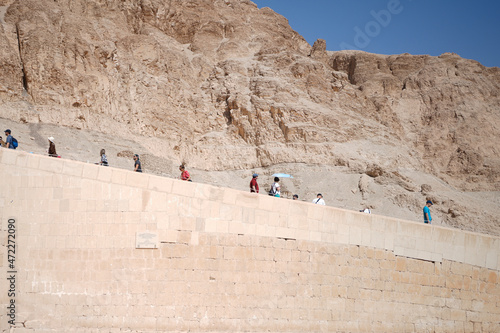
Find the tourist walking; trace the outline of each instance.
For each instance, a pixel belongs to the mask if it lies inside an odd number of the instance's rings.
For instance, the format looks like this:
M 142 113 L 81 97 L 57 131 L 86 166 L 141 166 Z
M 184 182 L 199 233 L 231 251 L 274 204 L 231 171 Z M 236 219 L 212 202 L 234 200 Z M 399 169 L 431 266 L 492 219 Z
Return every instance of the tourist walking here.
M 326 205 L 326 204 L 321 193 L 318 193 L 317 196 L 317 198 L 312 201 L 313 203 L 321 205 Z
M 250 192 L 253 193 L 259 193 L 259 186 L 257 182 L 258 174 L 254 173 L 251 181 L 250 182 Z
M 280 197 L 280 186 L 279 181 L 280 181 L 279 177 L 275 177 L 274 180 L 274 182 L 269 192 L 269 195 L 272 196 L 276 197 Z
M 6 129 L 4 132 L 6 136 L 6 145 L 5 147 L 9 149 L 16 149 L 17 147 L 17 140 L 13 138 L 12 134 L 11 136 L 11 131 L 10 129 Z
M 423 211 L 424 219 L 424 223 L 428 224 L 432 224 L 432 219 L 430 211 L 430 208 L 433 204 L 431 200 L 427 200 L 426 205 L 425 207 L 424 205 Z
M 139 157 L 139 156 L 140 155 L 136 154 L 135 153 L 133 158 L 135 162 L 134 165 L 134 171 L 137 172 L 141 172 L 142 174 L 142 168 L 141 163 Z
M 47 151 L 48 152 L 48 156 L 54 157 L 58 157 L 56 150 L 55 144 L 54 142 L 54 138 L 52 137 L 48 137 L 49 145 L 49 147 Z
M 185 169 L 185 165 L 183 164 L 182 163 L 179 167 L 179 169 L 181 172 L 181 174 L 180 179 L 186 181 L 192 181 L 189 172 Z
M 107 166 L 109 165 L 107 159 L 107 157 L 105 153 L 105 149 L 101 149 L 100 154 L 100 158 L 101 158 L 100 162 L 96 163 L 101 165 L 103 166 Z M 139 163 L 140 165 L 140 162 Z

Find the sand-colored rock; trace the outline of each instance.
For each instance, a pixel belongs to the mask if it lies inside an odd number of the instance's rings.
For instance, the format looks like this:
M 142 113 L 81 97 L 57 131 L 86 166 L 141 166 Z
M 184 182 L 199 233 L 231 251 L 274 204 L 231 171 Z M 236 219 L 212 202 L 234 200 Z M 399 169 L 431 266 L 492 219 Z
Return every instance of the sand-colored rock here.
M 347 192 L 331 190 L 327 203 L 350 207 L 366 204 L 385 214 L 394 214 L 394 207 L 409 211 L 408 216 L 419 217 L 424 195 L 437 195 L 442 203 L 451 203 L 439 211 L 442 223 L 466 227 L 471 218 L 485 220 L 488 226 L 474 229 L 499 234 L 497 212 L 484 209 L 461 195 L 465 192 L 486 193 L 494 198 L 500 189 L 500 98 L 500 71 L 450 53 L 436 57 L 408 54 L 385 56 L 356 51 L 331 52 L 321 39 L 311 46 L 289 26 L 286 19 L 267 8 L 258 9 L 251 1 L 221 0 L 180 1 L 84 0 L 0 0 L 0 117 L 28 126 L 16 128 L 35 139 L 24 146 L 35 150 L 45 145 L 45 138 L 34 135 L 52 125 L 67 127 L 63 141 L 81 143 L 85 148 L 67 147 L 66 156 L 80 159 L 104 143 L 81 140 L 73 129 L 88 130 L 118 145 L 112 152 L 136 150 L 117 143 L 134 142 L 143 150 L 155 172 L 169 174 L 180 161 L 207 175 L 206 180 L 211 182 L 210 172 L 234 170 L 270 170 L 277 165 L 286 165 L 307 176 L 312 165 L 321 165 L 326 172 L 323 177 L 337 176 L 347 181 L 331 180 Z M 310 179 L 291 185 L 290 190 L 310 195 L 319 190 L 322 179 L 312 174 Z M 363 173 L 375 178 L 368 194 L 358 183 Z M 420 193 L 420 186 L 429 179 L 446 184 L 441 187 L 432 182 L 432 193 Z M 228 181 L 226 186 L 241 186 L 238 181 Z

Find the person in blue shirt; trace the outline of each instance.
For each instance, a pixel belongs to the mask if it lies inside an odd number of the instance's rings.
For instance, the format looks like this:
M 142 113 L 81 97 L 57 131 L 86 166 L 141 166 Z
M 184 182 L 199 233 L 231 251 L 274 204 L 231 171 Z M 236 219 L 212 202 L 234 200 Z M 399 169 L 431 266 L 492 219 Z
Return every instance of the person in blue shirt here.
M 426 205 L 425 207 L 424 205 L 423 211 L 424 219 L 424 223 L 426 223 L 431 224 L 432 220 L 431 214 L 430 212 L 430 208 L 433 204 L 431 200 L 427 200 Z
M 11 130 L 10 129 L 6 129 L 4 133 L 5 133 L 6 137 L 6 148 L 12 149 L 16 149 L 15 148 L 13 144 L 13 138 L 11 134 Z

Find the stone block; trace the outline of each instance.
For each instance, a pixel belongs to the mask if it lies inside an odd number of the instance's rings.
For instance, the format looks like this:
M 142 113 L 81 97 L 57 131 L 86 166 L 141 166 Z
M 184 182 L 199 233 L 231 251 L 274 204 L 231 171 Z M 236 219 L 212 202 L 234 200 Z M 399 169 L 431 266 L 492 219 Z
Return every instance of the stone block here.
M 436 242 L 440 242 L 448 244 L 453 244 L 457 230 L 454 230 L 437 226 L 433 226 L 432 231 L 432 239 Z
M 323 216 L 323 219 L 325 222 L 337 224 L 343 224 L 341 223 L 347 224 L 347 212 L 344 210 L 338 209 L 334 209 L 327 207 L 324 208 L 328 211 L 326 211 Z
M 489 252 L 488 250 L 485 260 L 485 267 L 495 270 L 500 270 L 500 261 L 499 263 L 500 258 L 500 254 L 498 250 L 490 250 Z
M 135 188 L 137 189 L 130 189 L 128 197 L 130 198 L 129 201 L 129 210 L 132 212 L 139 212 L 143 210 L 143 198 L 142 196 L 143 194 L 142 190 Z
M 268 197 L 273 200 L 273 205 L 272 209 L 273 211 L 278 213 L 281 215 L 289 215 L 290 213 L 290 207 L 292 203 L 293 203 L 295 207 L 295 202 L 292 201 L 284 198 Z M 304 215 L 307 216 L 307 210 Z
M 343 234 L 334 234 L 333 237 L 335 243 L 340 244 L 349 244 L 349 235 Z
M 235 221 L 230 221 L 229 224 L 228 229 L 229 233 L 236 234 L 245 234 L 245 224 L 241 222 Z
M 312 219 L 320 221 L 324 220 L 323 219 L 324 214 L 329 210 L 324 207 L 325 206 L 318 207 L 318 205 L 312 205 L 305 203 L 299 202 L 295 203 L 295 201 L 291 206 L 291 210 L 290 214 L 295 216 L 294 211 L 297 209 L 293 209 L 295 205 L 300 206 L 302 206 L 307 209 L 307 217 L 308 219 Z
M 362 239 L 363 233 L 367 230 L 358 227 L 352 226 L 350 226 L 349 243 L 351 245 L 361 245 L 362 243 Z
M 386 234 L 381 231 L 373 231 L 372 229 L 370 240 L 370 245 L 367 245 L 373 247 L 380 249 L 385 249 Z
M 273 210 L 274 202 L 275 202 L 274 198 L 268 195 L 260 193 L 259 196 L 259 204 L 258 208 L 262 210 L 268 211 L 272 211 Z
M 87 163 L 83 165 L 82 177 L 85 178 L 89 179 L 96 180 L 98 176 L 100 166 L 92 164 Z M 107 167 L 103 167 L 101 168 L 105 168 Z
M 111 182 L 112 180 L 113 172 L 114 168 L 102 166 L 97 166 L 97 175 L 96 179 L 103 182 Z M 118 181 L 114 182 L 119 184 L 119 178 L 117 174 L 116 179 Z M 125 179 L 125 176 L 123 172 L 123 179 Z M 85 174 L 85 170 L 84 168 L 84 172 Z M 120 183 L 120 184 L 124 184 L 122 183 Z
M 450 253 L 446 253 L 447 256 L 449 256 L 449 257 L 445 257 L 445 254 L 443 254 L 443 258 L 454 261 L 463 262 L 465 261 L 465 256 L 466 250 L 465 246 L 461 245 L 455 245 L 457 246 L 453 246 L 453 251 Z
M 128 172 L 129 173 L 133 171 L 129 171 L 115 168 L 109 168 L 109 167 L 106 169 L 103 168 L 103 170 L 111 170 L 112 172 L 110 181 L 115 184 L 119 184 L 122 185 L 126 184 L 127 176 Z M 98 179 L 101 180 L 101 172 L 103 177 L 106 175 L 100 171 L 102 170 L 99 170 Z
M 258 236 L 264 236 L 268 235 L 266 233 L 267 229 L 267 225 L 258 224 L 255 228 L 255 235 Z
M 463 262 L 467 263 L 471 265 L 475 265 L 481 267 L 485 267 L 486 263 L 487 250 L 480 246 L 476 246 L 476 248 L 470 247 L 466 247 L 465 250 L 465 254 Z
M 178 195 L 188 197 L 194 197 L 195 189 L 197 185 L 196 183 L 181 180 L 177 180 L 173 179 L 172 182 L 172 193 Z
M 63 170 L 64 160 L 62 159 L 50 157 L 44 157 L 40 156 L 39 159 L 39 163 L 38 168 L 41 170 L 51 172 L 58 174 L 61 174 Z
M 125 181 L 125 185 L 131 186 L 134 187 L 147 189 L 149 182 L 149 175 L 139 172 L 127 171 L 125 176 L 126 180 Z M 116 170 L 113 170 L 113 177 Z
M 154 212 L 155 220 L 157 225 L 157 229 L 159 230 L 163 230 L 171 228 L 170 227 L 170 219 L 169 215 L 165 212 Z
M 22 168 L 27 167 L 28 159 L 28 153 L 20 151 L 17 155 L 16 158 L 16 163 L 15 163 L 18 168 Z M 1 156 L 0 159 L 1 161 Z
M 398 229 L 397 231 L 399 235 L 405 236 L 409 236 L 414 238 L 427 239 L 431 238 L 432 232 L 432 226 L 428 224 L 419 223 L 406 221 L 398 221 Z
M 164 192 L 168 193 L 172 192 L 172 189 L 174 180 L 170 178 L 165 177 L 161 177 L 153 175 L 149 175 L 149 178 L 148 189 L 160 192 Z
M 258 208 L 259 204 L 259 200 L 260 196 L 258 194 L 246 192 L 238 191 L 236 194 L 235 206 L 236 205 L 243 207 L 246 207 L 254 209 Z
M 219 233 L 228 233 L 229 231 L 229 221 L 227 220 L 217 220 L 216 223 L 216 231 Z
M 371 214 L 367 214 L 355 213 L 350 215 L 350 220 L 349 224 L 354 227 L 361 229 L 368 230 L 366 231 L 371 230 Z
M 277 227 L 276 230 L 276 237 L 288 239 L 295 239 L 296 235 L 295 234 L 295 230 L 297 229 L 293 229 L 284 227 Z
M 147 191 L 143 191 L 144 194 L 145 192 L 149 193 L 149 202 L 146 211 L 157 212 L 165 212 L 167 209 L 167 194 L 165 193 L 153 191 L 151 192 Z
M 224 191 L 222 201 L 225 204 L 233 205 L 236 203 L 236 199 L 240 191 L 239 191 L 232 189 L 231 189 L 226 188 L 222 190 Z
M 415 248 L 420 251 L 434 252 L 435 250 L 435 241 L 430 237 L 428 238 L 423 238 L 425 239 L 419 238 L 416 239 Z
M 234 206 L 226 204 L 221 204 L 219 208 L 219 215 L 221 219 L 230 220 L 234 219 L 233 218 Z
M 220 219 L 213 218 L 209 218 L 205 220 L 205 232 L 213 233 L 217 232 L 217 221 Z
M 18 152 L 14 151 L 11 149 L 0 149 L 1 153 L 0 158 L 1 156 L 1 162 L 2 164 L 11 165 L 15 165 L 18 154 Z
M 40 160 L 40 156 L 38 155 L 33 154 L 29 154 L 27 157 L 26 167 L 37 170 L 39 167 Z
M 434 252 L 419 250 L 417 250 L 417 253 L 415 257 L 412 257 L 418 259 L 419 259 L 436 262 L 442 262 L 442 255 L 439 254 Z
M 322 240 L 322 233 L 317 231 L 310 231 L 309 234 L 309 240 L 315 242 L 321 242 Z
M 69 176 L 80 177 L 82 177 L 84 164 L 83 163 L 69 160 L 64 160 L 63 166 L 62 173 Z
M 398 246 L 394 246 L 394 254 L 398 256 L 400 256 L 412 258 L 419 258 L 418 255 L 418 250 L 414 249 L 416 248 L 411 248 Z

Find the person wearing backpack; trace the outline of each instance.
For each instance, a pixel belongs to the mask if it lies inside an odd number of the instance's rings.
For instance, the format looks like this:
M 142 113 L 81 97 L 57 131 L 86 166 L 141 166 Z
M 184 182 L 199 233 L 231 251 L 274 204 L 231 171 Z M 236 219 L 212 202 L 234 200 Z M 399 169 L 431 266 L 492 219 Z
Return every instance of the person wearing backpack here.
M 18 143 L 16 139 L 11 135 L 11 131 L 10 129 L 6 129 L 5 131 L 6 139 L 6 148 L 11 149 L 16 149 L 18 145 Z
M 280 192 L 279 177 L 275 177 L 274 180 L 274 182 L 269 192 L 269 195 L 272 196 L 276 197 L 280 197 Z

